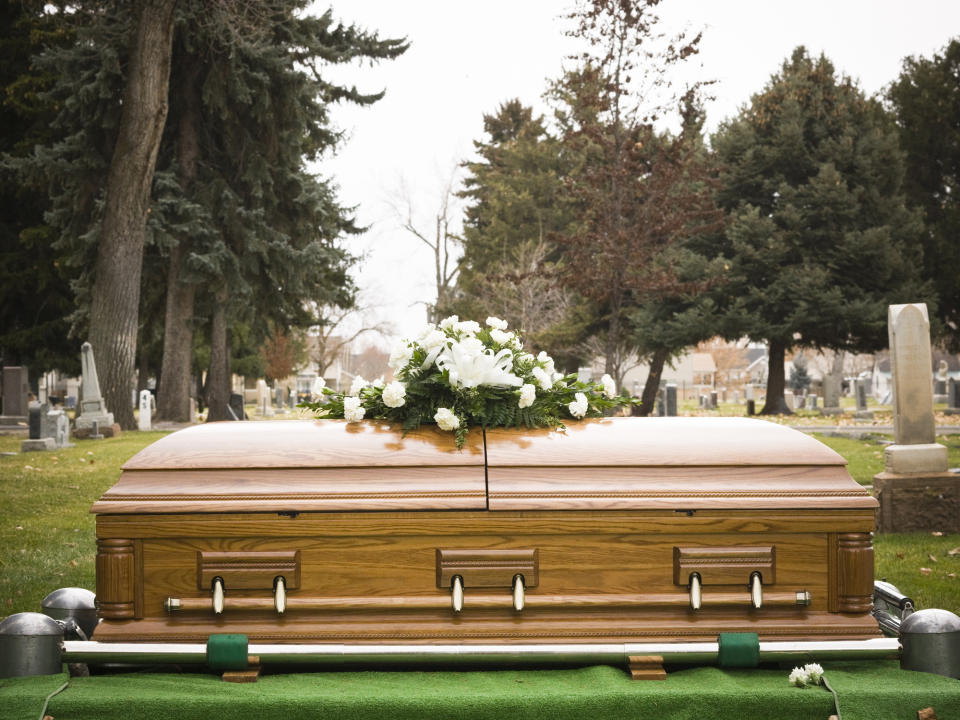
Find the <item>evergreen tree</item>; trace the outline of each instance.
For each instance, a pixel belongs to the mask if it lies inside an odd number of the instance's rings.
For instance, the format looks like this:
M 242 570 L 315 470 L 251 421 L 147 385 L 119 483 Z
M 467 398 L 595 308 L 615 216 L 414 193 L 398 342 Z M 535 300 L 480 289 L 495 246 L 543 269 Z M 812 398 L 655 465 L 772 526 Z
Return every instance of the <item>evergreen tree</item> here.
M 789 380 L 789 384 L 794 392 L 805 392 L 809 387 L 812 381 L 807 368 L 807 364 L 802 355 L 798 355 L 793 359 Z
M 933 301 L 930 290 L 916 278 L 921 256 L 918 240 L 921 225 L 917 214 L 906 207 L 902 184 L 904 164 L 893 122 L 876 100 L 866 98 L 849 77 L 838 78 L 831 63 L 824 56 L 813 60 L 801 46 L 739 116 L 723 124 L 712 141 L 724 169 L 720 201 L 732 221 L 717 252 L 729 259 L 724 332 L 729 338 L 746 334 L 753 340 L 769 342 L 769 366 L 765 413 L 790 413 L 784 401 L 784 353 L 791 347 L 810 347 L 870 351 L 885 346 L 887 305 L 894 302 Z
M 934 283 L 938 297 L 937 313 L 946 333 L 945 339 L 953 352 L 960 352 L 960 283 L 957 279 L 960 268 L 960 40 L 954 39 L 938 54 L 929 59 L 911 57 L 904 60 L 901 75 L 889 88 L 888 95 L 900 129 L 900 145 L 906 153 L 905 191 L 910 202 L 923 210 L 926 227 L 922 235 L 924 276 Z

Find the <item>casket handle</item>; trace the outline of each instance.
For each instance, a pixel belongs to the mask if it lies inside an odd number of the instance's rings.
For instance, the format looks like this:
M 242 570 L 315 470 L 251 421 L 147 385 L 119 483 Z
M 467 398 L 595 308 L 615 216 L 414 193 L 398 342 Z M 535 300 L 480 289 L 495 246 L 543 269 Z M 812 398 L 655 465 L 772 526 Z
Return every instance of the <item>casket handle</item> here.
M 283 615 L 286 609 L 286 582 L 284 576 L 279 576 L 275 578 L 274 587 L 274 603 L 275 609 L 278 615 Z
M 513 578 L 513 606 L 515 611 L 519 612 L 523 610 L 525 602 L 524 578 L 522 574 L 516 574 Z
M 224 587 L 222 577 L 214 577 L 212 585 L 212 604 L 213 610 L 216 615 L 222 614 L 224 609 Z
M 462 578 L 459 574 L 453 577 L 451 587 L 451 601 L 453 612 L 460 613 L 463 609 L 464 600 L 463 583 Z
M 689 579 L 689 590 L 690 606 L 691 610 L 696 611 L 700 609 L 702 604 L 701 575 L 695 572 L 690 574 Z
M 761 609 L 763 602 L 763 595 L 761 574 L 758 572 L 753 572 L 750 576 L 750 596 L 751 606 L 755 609 Z

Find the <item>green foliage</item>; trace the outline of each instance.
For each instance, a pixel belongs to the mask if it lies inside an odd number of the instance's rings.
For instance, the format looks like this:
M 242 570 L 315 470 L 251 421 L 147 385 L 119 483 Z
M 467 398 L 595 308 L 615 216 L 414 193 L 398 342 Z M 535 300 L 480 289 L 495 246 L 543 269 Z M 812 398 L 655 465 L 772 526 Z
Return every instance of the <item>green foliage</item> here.
M 436 423 L 443 429 L 455 432 L 456 447 L 462 447 L 469 427 L 564 427 L 564 419 L 602 416 L 604 412 L 633 403 L 630 398 L 618 396 L 612 381 L 606 378 L 600 383 L 578 382 L 574 373 L 563 377 L 555 372 L 553 360 L 543 351 L 537 356 L 523 352 L 520 337 L 504 331 L 507 324 L 494 318 L 487 319 L 490 327 L 481 328 L 477 323 L 459 322 L 454 315 L 436 327 L 431 325 L 416 340 L 401 340 L 391 359 L 398 380 L 387 385 L 365 385 L 351 389 L 350 393 L 337 393 L 325 387 L 319 401 L 300 405 L 316 412 L 319 417 L 340 418 L 355 421 L 365 417 L 382 419 L 399 424 L 406 431 L 414 430 L 423 424 Z
M 960 40 L 954 38 L 942 51 L 931 58 L 909 57 L 904 60 L 902 72 L 886 91 L 900 130 L 900 144 L 906 154 L 905 192 L 910 202 L 923 211 L 927 231 L 921 235 L 924 277 L 935 283 L 938 298 L 937 315 L 952 351 L 960 353 L 960 282 L 956 281 L 960 264 L 960 120 Z
M 807 364 L 802 355 L 797 355 L 794 359 L 792 364 L 789 381 L 789 385 L 795 392 L 806 391 L 809 387 L 812 381 L 807 368 Z

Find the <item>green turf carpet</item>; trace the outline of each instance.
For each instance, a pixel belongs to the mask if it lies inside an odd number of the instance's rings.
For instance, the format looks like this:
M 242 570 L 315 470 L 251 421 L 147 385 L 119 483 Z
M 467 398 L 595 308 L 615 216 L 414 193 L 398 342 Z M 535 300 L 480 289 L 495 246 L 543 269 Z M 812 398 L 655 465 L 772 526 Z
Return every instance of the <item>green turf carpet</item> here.
M 620 668 L 590 667 L 576 670 L 441 672 L 367 672 L 266 675 L 254 684 L 229 684 L 209 675 L 143 673 L 74 678 L 67 689 L 50 700 L 47 712 L 57 720 L 127 720 L 138 717 L 159 720 L 209 720 L 213 717 L 242 717 L 252 720 L 343 719 L 516 718 L 526 720 L 695 718 L 699 720 L 729 718 L 826 720 L 834 711 L 833 696 L 823 688 L 796 689 L 787 684 L 788 669 L 727 670 L 705 667 L 671 672 L 666 681 L 632 682 Z M 960 720 L 960 681 L 932 675 L 900 671 L 895 662 L 826 665 L 828 678 L 840 697 L 841 720 L 911 720 L 918 709 L 933 706 L 939 720 Z M 37 720 L 45 697 L 64 682 L 65 676 L 0 681 L 0 718 Z

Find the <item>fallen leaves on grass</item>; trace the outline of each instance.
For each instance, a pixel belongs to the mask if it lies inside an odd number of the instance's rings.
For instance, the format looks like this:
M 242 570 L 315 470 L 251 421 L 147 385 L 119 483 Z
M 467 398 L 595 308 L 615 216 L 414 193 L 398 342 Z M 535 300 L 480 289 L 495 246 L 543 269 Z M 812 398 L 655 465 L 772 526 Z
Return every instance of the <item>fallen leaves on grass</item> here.
M 930 575 L 932 571 L 930 568 L 922 567 L 920 569 L 919 567 L 919 572 L 923 575 Z
M 897 551 L 896 553 L 896 557 L 899 559 L 904 559 L 905 555 L 906 554 L 902 551 Z
M 933 531 L 932 533 L 931 531 L 931 535 L 935 537 L 941 537 L 945 534 L 941 531 Z
M 932 563 L 936 563 L 937 561 L 936 557 L 932 554 L 928 554 L 928 558 Z
M 957 547 L 947 551 L 947 554 L 951 556 L 960 555 L 960 547 Z

